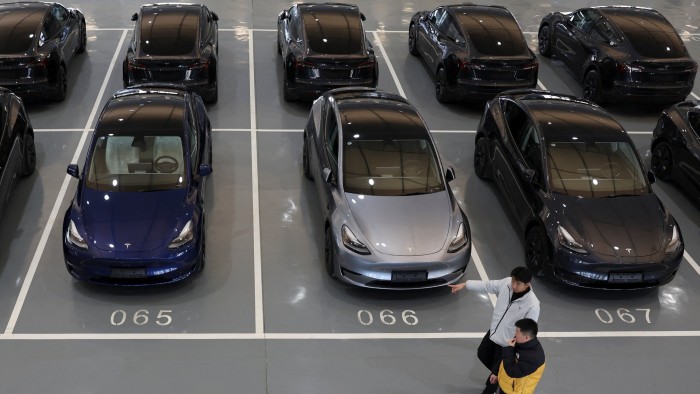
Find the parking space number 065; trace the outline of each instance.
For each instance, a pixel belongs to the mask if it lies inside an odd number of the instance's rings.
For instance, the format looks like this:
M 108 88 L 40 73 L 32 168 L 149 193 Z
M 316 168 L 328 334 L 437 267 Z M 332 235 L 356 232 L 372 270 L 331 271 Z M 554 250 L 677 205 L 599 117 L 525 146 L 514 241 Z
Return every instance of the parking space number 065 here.
M 151 316 L 150 312 L 145 309 L 141 309 L 131 314 L 130 314 L 123 310 L 116 310 L 111 314 L 110 321 L 111 325 L 116 326 L 121 326 L 127 323 L 132 323 L 138 326 L 143 326 L 152 323 L 161 326 L 167 326 L 171 324 L 173 320 L 171 314 L 173 310 L 159 310 L 155 316 Z

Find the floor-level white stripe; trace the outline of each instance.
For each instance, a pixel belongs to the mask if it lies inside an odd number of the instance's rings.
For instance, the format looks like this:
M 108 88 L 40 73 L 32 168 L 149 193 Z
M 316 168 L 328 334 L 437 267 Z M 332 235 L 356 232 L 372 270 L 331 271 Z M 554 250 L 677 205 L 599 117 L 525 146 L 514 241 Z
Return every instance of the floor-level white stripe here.
M 479 255 L 475 247 L 473 241 L 472 243 L 471 259 L 474 263 L 474 265 L 477 270 L 481 280 L 484 281 L 488 281 L 489 279 Z M 496 295 L 489 293 L 488 296 L 491 302 L 493 307 L 495 307 L 497 299 Z M 469 291 L 465 289 L 464 291 Z
M 52 209 L 33 257 L 19 293 L 11 315 L 5 330 L 5 334 L 11 334 L 13 331 L 21 311 L 38 266 L 44 251 L 47 242 L 72 177 L 66 174 L 65 176 L 58 195 Z M 115 51 L 94 105 L 87 121 L 80 140 L 72 159 L 70 163 L 76 163 L 81 155 L 83 148 L 91 129 L 90 128 L 97 113 L 111 74 L 117 61 L 121 54 L 121 49 L 128 33 L 124 30 L 118 45 Z
M 380 50 L 383 55 L 385 62 L 389 69 L 391 75 L 393 79 L 399 93 L 402 97 L 406 97 L 405 93 L 403 89 L 387 53 L 376 32 L 372 32 L 376 43 Z
M 541 80 L 538 79 L 537 84 L 538 88 L 542 90 L 548 90 L 545 86 L 541 81 Z
M 261 339 L 268 340 L 398 340 L 435 339 L 481 339 L 485 333 L 481 332 L 450 332 L 428 333 L 258 333 L 136 333 L 114 334 L 91 333 L 43 334 L 0 334 L 0 340 L 32 340 L 36 341 L 61 340 L 257 340 Z M 567 332 L 538 332 L 538 338 L 634 338 L 644 337 L 651 338 L 673 338 L 700 337 L 700 331 L 694 330 L 686 331 L 589 331 Z
M 255 129 L 256 132 L 279 133 L 298 133 L 303 132 L 303 129 Z M 439 129 L 431 129 L 430 131 L 434 133 L 444 133 L 467 134 L 472 134 L 476 133 L 476 130 L 461 130 L 457 129 L 453 130 Z M 253 130 L 249 128 L 213 128 L 212 132 L 250 132 Z M 53 132 L 82 132 L 86 129 L 45 129 L 35 129 L 34 132 L 44 132 L 48 133 Z M 632 134 L 649 135 L 653 133 L 652 131 L 627 131 L 628 134 Z M 91 127 L 88 131 L 94 131 Z
M 257 124 L 255 84 L 254 55 L 254 32 L 248 29 L 249 41 L 249 66 L 251 137 L 251 155 L 252 197 L 252 202 L 254 249 L 254 287 L 255 309 L 255 331 L 258 335 L 264 332 L 264 324 L 263 285 L 261 261 L 261 234 L 259 204 L 258 158 L 257 139 Z
M 696 272 L 700 275 L 700 267 L 694 259 L 689 255 L 687 251 L 684 251 L 684 257 L 686 260 Z
M 252 130 L 249 128 L 212 128 L 212 132 L 249 132 Z
M 64 129 L 34 129 L 34 132 L 82 132 L 86 129 L 77 129 L 68 128 Z M 94 129 L 89 129 L 90 132 Z
M 699 100 L 700 100 L 700 96 L 699 96 L 693 92 L 691 92 L 691 95 L 694 99 Z

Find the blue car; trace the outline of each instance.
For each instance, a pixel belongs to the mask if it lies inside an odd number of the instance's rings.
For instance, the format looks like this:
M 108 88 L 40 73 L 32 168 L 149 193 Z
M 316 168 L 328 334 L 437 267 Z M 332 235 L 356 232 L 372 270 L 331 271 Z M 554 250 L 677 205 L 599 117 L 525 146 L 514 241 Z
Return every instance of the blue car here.
M 79 180 L 75 196 L 65 215 L 63 226 L 63 245 L 65 262 L 69 273 L 77 279 L 94 283 L 117 285 L 143 285 L 169 283 L 181 280 L 203 269 L 205 261 L 205 223 L 204 206 L 206 177 L 212 172 L 211 127 L 203 101 L 198 95 L 173 86 L 143 85 L 117 91 L 105 105 L 93 134 L 82 174 L 76 164 L 69 164 L 67 172 Z

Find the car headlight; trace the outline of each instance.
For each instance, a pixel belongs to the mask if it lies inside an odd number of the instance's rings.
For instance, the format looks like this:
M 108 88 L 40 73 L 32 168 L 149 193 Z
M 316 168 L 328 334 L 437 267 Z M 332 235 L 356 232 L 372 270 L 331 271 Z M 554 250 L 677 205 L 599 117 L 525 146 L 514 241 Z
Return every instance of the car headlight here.
M 67 231 L 66 238 L 67 242 L 79 248 L 84 249 L 88 249 L 88 245 L 84 238 L 80 235 L 74 222 L 71 220 L 69 224 L 68 233 Z
M 568 231 L 561 226 L 558 226 L 558 239 L 560 244 L 566 248 L 574 252 L 583 254 L 587 254 L 588 252 L 582 244 L 576 240 L 574 238 Z
M 371 254 L 369 250 L 363 243 L 358 240 L 349 228 L 344 224 L 341 229 L 341 236 L 343 244 L 349 249 L 356 253 L 363 255 Z
M 191 219 L 185 225 L 178 236 L 168 245 L 168 249 L 175 249 L 180 247 L 190 242 L 194 237 L 193 224 Z
M 458 229 L 457 233 L 455 237 L 450 244 L 448 248 L 448 253 L 454 253 L 460 250 L 469 244 L 469 238 L 467 237 L 465 227 L 463 223 L 460 223 Z
M 680 234 L 676 225 L 673 226 L 672 234 L 671 238 L 666 248 L 666 254 L 671 254 L 676 252 L 681 246 Z

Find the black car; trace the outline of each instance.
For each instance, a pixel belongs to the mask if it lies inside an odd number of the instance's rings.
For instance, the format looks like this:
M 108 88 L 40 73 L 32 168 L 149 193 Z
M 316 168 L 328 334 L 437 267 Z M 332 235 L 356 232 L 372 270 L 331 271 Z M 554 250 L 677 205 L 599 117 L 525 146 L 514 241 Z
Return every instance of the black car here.
M 691 57 L 674 28 L 662 14 L 650 8 L 622 6 L 606 6 L 580 9 L 571 13 L 550 13 L 543 18 L 538 32 L 538 45 L 540 53 L 544 56 L 556 55 L 575 75 L 583 84 L 583 97 L 597 103 L 608 101 L 633 101 L 658 103 L 683 101 L 692 90 L 698 65 Z
M 201 95 L 205 102 L 212 103 L 218 101 L 217 67 L 218 45 L 218 16 L 204 5 L 171 3 L 143 5 L 139 12 L 132 15 L 132 20 L 136 22 L 126 57 L 123 63 L 123 84 L 125 88 L 137 84 L 154 82 L 179 84 Z
M 621 125 L 602 108 L 588 101 L 545 91 L 524 90 L 507 92 L 498 96 L 488 103 L 477 130 L 474 163 L 477 176 L 495 180 L 514 216 L 525 242 L 525 262 L 534 272 L 553 275 L 558 280 L 576 286 L 611 289 L 647 288 L 665 284 L 675 276 L 683 257 L 684 246 L 679 226 L 651 189 L 653 173 L 645 173 L 635 146 Z
M 664 180 L 672 180 L 681 185 L 696 202 L 700 203 L 700 101 L 686 101 L 672 106 L 661 114 L 653 133 L 651 167 L 657 177 Z
M 31 175 L 35 170 L 36 158 L 33 130 L 31 123 L 28 117 L 21 99 L 10 91 L 0 87 L 0 216 L 4 210 L 10 192 L 18 177 Z
M 66 70 L 75 54 L 85 52 L 86 48 L 86 28 L 84 16 L 79 10 L 65 7 L 57 3 L 33 2 L 0 3 L 0 86 L 7 88 L 24 97 L 33 97 L 48 98 L 58 101 L 63 101 L 68 93 Z
M 362 22 L 365 18 L 356 5 L 333 3 L 306 3 L 295 5 L 279 14 L 277 26 L 277 42 L 278 52 L 282 55 L 284 72 L 283 81 L 284 100 L 314 99 L 327 90 L 345 86 L 357 86 L 376 87 L 378 76 L 378 65 L 371 43 L 366 37 Z
M 436 80 L 436 96 L 438 101 L 445 102 L 456 100 L 464 100 L 477 101 L 491 98 L 502 91 L 519 88 L 533 88 L 537 85 L 538 62 L 534 53 L 528 48 L 523 33 L 513 15 L 504 7 L 466 4 L 437 7 L 434 11 L 420 11 L 412 17 L 409 28 L 409 53 L 422 56 Z

